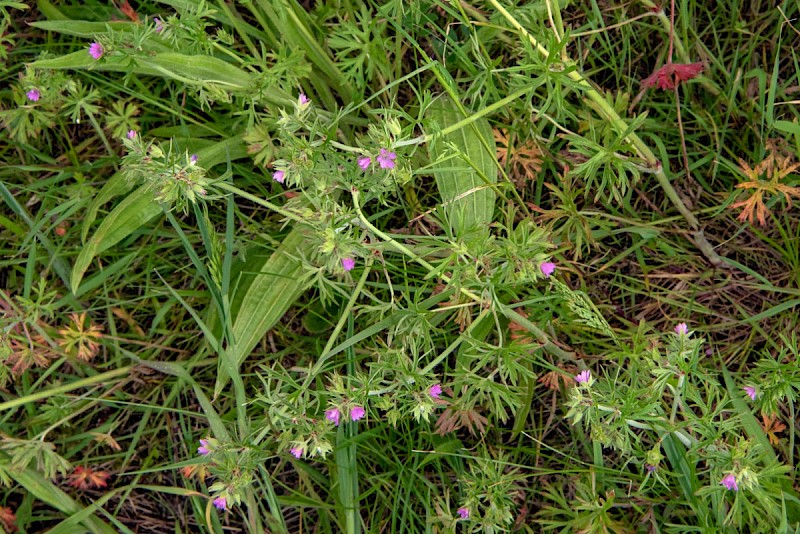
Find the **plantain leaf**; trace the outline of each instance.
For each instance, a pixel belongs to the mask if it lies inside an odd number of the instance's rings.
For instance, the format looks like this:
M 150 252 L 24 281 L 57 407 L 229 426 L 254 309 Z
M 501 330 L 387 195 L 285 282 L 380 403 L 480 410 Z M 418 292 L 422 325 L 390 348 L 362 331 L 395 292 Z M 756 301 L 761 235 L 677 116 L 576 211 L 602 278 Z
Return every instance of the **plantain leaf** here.
M 496 194 L 490 185 L 497 182 L 497 167 L 495 157 L 495 143 L 491 127 L 486 119 L 481 118 L 453 132 L 435 137 L 429 145 L 429 154 L 435 179 L 452 228 L 456 236 L 464 236 L 470 228 L 480 227 L 487 228 L 493 217 Z M 440 100 L 429 108 L 427 117 L 431 125 L 443 129 L 453 125 L 466 118 L 450 100 Z
M 301 230 L 295 229 L 288 234 L 275 252 L 268 257 L 248 263 L 247 271 L 257 273 L 252 275 L 245 274 L 238 287 L 244 293 L 234 299 L 233 343 L 228 350 L 232 359 L 240 365 L 270 328 L 275 325 L 302 293 L 307 285 L 301 281 L 302 269 L 298 259 L 306 242 L 306 235 Z M 220 358 L 217 380 L 214 395 L 215 399 L 222 391 L 230 377 Z
M 104 186 L 88 208 L 83 229 L 83 238 L 86 243 L 76 259 L 72 271 L 70 285 L 73 293 L 77 291 L 82 278 L 95 256 L 108 249 L 127 237 L 161 213 L 163 208 L 153 199 L 153 192 L 142 186 L 129 195 L 108 214 L 90 240 L 86 241 L 89 226 L 94 222 L 99 207 L 115 196 L 125 193 L 131 187 L 121 174 L 117 173 Z M 206 169 L 225 161 L 248 157 L 241 136 L 235 136 L 198 151 L 198 160 Z

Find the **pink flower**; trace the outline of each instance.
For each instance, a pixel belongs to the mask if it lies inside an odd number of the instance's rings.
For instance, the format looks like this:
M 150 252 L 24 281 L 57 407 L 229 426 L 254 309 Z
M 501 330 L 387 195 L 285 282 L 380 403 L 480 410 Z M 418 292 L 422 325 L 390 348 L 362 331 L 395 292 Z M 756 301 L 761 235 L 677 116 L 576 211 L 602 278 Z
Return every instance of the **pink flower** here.
M 299 96 L 298 101 L 301 106 L 303 106 L 309 103 L 310 101 L 305 94 L 301 93 Z
M 736 482 L 735 476 L 732 474 L 728 474 L 720 482 L 726 489 L 734 491 L 738 491 L 738 486 Z
M 680 335 L 684 335 L 688 334 L 688 327 L 686 323 L 681 323 L 676 326 L 674 330 L 676 334 Z
M 39 90 L 35 88 L 30 90 L 26 93 L 27 98 L 31 101 L 35 102 L 39 100 L 41 95 Z
M 545 277 L 549 277 L 556 269 L 556 264 L 552 262 L 545 262 L 540 265 L 540 269 L 544 275 Z
M 221 496 L 213 500 L 213 504 L 217 509 L 222 510 L 226 510 L 227 508 L 227 502 L 226 498 Z
M 157 33 L 161 33 L 164 29 L 163 25 L 163 21 L 157 17 L 153 17 L 153 21 L 155 24 L 155 30 Z
M 357 162 L 359 166 L 362 170 L 367 170 L 371 164 L 372 162 L 371 157 L 362 157 L 357 160 Z
M 365 410 L 363 407 L 356 405 L 350 411 L 350 416 L 352 421 L 357 421 L 363 418 L 365 414 Z
M 127 138 L 130 140 L 131 140 L 135 139 L 136 135 L 137 135 L 135 130 L 129 130 L 127 134 Z
M 284 183 L 285 177 L 285 171 L 281 170 L 278 170 L 273 173 L 273 180 L 274 180 L 280 183 Z
M 197 452 L 202 455 L 207 455 L 211 452 L 209 448 L 208 447 L 208 440 L 205 439 L 201 439 L 200 442 L 201 446 L 197 449 Z
M 98 60 L 104 55 L 104 50 L 101 44 L 97 42 L 93 42 L 90 46 L 88 51 L 90 56 L 96 60 Z
M 386 169 L 391 169 L 395 168 L 395 163 L 396 155 L 395 153 L 382 148 L 380 151 L 380 155 L 376 158 L 381 168 Z
M 332 422 L 337 426 L 339 425 L 340 421 L 340 413 L 338 408 L 333 408 L 326 411 L 325 414 L 326 419 Z
M 432 385 L 429 389 L 429 395 L 434 399 L 439 399 L 440 396 L 442 392 L 442 388 L 440 384 L 436 384 Z
M 589 370 L 585 370 L 575 376 L 575 381 L 580 384 L 583 383 L 588 383 L 591 377 L 591 373 Z
M 303 447 L 294 447 L 290 449 L 290 453 L 296 458 L 299 459 L 303 455 L 304 451 Z
M 355 259 L 351 257 L 346 257 L 346 258 L 341 259 L 342 265 L 345 271 L 350 271 L 354 268 L 355 264 Z
M 756 388 L 751 386 L 746 386 L 743 388 L 747 395 L 754 401 L 756 400 Z
M 463 521 L 470 517 L 470 511 L 467 507 L 462 507 L 457 510 L 457 513 Z

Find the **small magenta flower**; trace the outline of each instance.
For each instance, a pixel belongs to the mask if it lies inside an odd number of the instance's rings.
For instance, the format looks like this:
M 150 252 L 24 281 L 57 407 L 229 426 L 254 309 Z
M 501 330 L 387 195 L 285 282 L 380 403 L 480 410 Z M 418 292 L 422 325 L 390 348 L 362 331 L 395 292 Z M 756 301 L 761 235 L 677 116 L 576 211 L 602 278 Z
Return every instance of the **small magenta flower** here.
M 303 447 L 294 447 L 290 449 L 290 453 L 296 458 L 299 459 L 303 455 L 304 451 Z
M 746 386 L 743 388 L 747 395 L 754 401 L 756 400 L 756 388 L 751 386 Z
M 273 173 L 273 180 L 274 180 L 280 183 L 284 183 L 285 177 L 285 171 L 281 170 L 278 170 Z
M 190 156 L 190 160 L 189 160 L 191 165 L 195 165 L 198 160 L 198 158 L 197 154 L 193 154 Z
M 469 519 L 470 515 L 470 511 L 467 507 L 462 507 L 457 510 L 457 513 L 463 521 L 464 520 Z
M 677 325 L 676 326 L 674 330 L 676 334 L 681 335 L 687 335 L 688 333 L 688 327 L 686 323 L 681 323 Z
M 372 161 L 371 157 L 362 157 L 357 160 L 357 162 L 359 166 L 362 170 L 367 170 L 371 164 L 373 162 Z
M 440 396 L 442 392 L 442 388 L 440 384 L 436 384 L 432 385 L 429 389 L 429 395 L 434 399 L 439 399 Z
M 154 16 L 153 21 L 155 24 L 155 30 L 157 33 L 161 33 L 164 29 L 163 22 L 160 18 Z
M 130 140 L 131 140 L 135 139 L 137 134 L 135 130 L 129 130 L 127 134 L 127 138 Z
M 31 101 L 35 102 L 39 100 L 41 96 L 41 94 L 39 90 L 35 88 L 33 88 L 26 93 L 27 98 Z
M 343 267 L 345 271 L 351 271 L 355 266 L 355 259 L 351 257 L 345 257 L 347 258 L 342 258 L 341 262 Z
M 381 168 L 386 169 L 391 169 L 395 168 L 395 164 L 396 154 L 393 152 L 382 148 L 380 151 L 380 155 L 376 158 Z
M 556 264 L 552 262 L 545 262 L 540 265 L 540 269 L 544 275 L 545 277 L 549 277 L 556 269 Z
M 575 381 L 580 384 L 584 383 L 588 383 L 591 377 L 591 373 L 589 370 L 585 370 L 575 376 Z
M 326 419 L 334 423 L 335 426 L 338 426 L 340 422 L 340 412 L 337 408 L 333 408 L 326 411 L 325 414 Z
M 88 51 L 90 56 L 95 60 L 99 60 L 104 54 L 104 50 L 101 44 L 97 42 L 93 42 L 90 46 Z
M 305 94 L 301 93 L 299 94 L 298 101 L 300 106 L 303 106 L 309 103 L 310 101 Z
M 211 452 L 209 448 L 208 447 L 208 440 L 205 439 L 201 439 L 200 442 L 201 446 L 197 449 L 197 452 L 202 455 L 207 455 Z
M 724 486 L 727 490 L 738 491 L 738 487 L 735 476 L 732 474 L 727 474 L 719 483 Z
M 213 500 L 213 505 L 218 509 L 223 511 L 227 509 L 227 502 L 226 498 L 221 496 Z
M 364 408 L 360 406 L 356 405 L 350 411 L 350 416 L 352 421 L 357 421 L 363 418 L 366 412 Z

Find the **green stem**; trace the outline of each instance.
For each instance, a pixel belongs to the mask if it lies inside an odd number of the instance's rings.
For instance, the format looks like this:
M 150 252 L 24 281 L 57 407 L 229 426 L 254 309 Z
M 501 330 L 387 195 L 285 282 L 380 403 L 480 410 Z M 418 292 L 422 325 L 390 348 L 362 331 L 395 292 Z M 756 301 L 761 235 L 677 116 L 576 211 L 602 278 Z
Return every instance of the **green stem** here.
M 696 217 L 685 205 L 671 183 L 660 161 L 649 147 L 635 132 L 630 132 L 627 137 L 634 147 L 639 156 L 651 167 L 657 168 L 655 175 L 657 180 L 669 199 L 688 223 L 693 233 L 693 242 L 713 265 L 721 267 L 726 265 L 706 239 Z M 584 91 L 591 101 L 595 103 L 600 112 L 616 131 L 625 132 L 628 127 L 626 122 L 600 92 L 594 88 L 587 78 L 577 70 L 572 70 L 566 74 L 573 81 Z M 551 53 L 543 46 L 496 0 L 488 0 L 499 13 L 547 59 Z
M 351 295 L 350 299 L 345 307 L 337 324 L 329 338 L 318 360 L 311 369 L 308 374 L 304 383 L 304 389 L 307 389 L 313 379 L 320 371 L 323 365 L 330 356 L 330 352 L 334 343 L 338 337 L 351 314 L 353 308 L 358 297 L 361 293 L 371 271 L 371 267 L 374 259 L 370 256 L 367 260 L 363 273 Z
M 111 380 L 121 376 L 129 375 L 134 366 L 125 366 L 125 367 L 99 374 L 80 380 L 76 381 L 33 394 L 11 400 L 0 404 L 0 412 L 26 404 L 35 402 L 49 397 L 63 394 L 73 390 L 95 385 L 100 383 L 106 384 Z
M 575 361 L 574 353 L 563 350 L 550 340 L 546 333 L 517 312 L 506 306 L 498 304 L 502 313 L 534 335 L 546 351 L 562 360 Z M 395 249 L 417 262 L 430 272 L 435 272 L 436 268 L 424 259 L 420 257 L 411 250 L 374 226 L 364 215 L 359 202 L 359 193 L 356 189 L 352 191 L 354 209 L 358 215 L 362 225 Z M 463 287 L 458 287 L 459 292 L 482 306 L 487 303 L 477 294 Z M 447 284 L 452 283 L 452 279 L 444 273 L 437 273 L 438 277 Z

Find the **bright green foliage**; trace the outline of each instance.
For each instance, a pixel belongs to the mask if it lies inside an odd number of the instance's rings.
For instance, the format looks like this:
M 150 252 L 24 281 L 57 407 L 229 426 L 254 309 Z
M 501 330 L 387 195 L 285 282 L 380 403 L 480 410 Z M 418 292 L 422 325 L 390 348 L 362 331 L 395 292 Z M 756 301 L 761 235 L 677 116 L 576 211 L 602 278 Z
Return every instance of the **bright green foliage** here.
M 0 156 L 0 484 L 0 530 L 106 533 L 168 529 L 190 532 L 575 532 L 795 532 L 800 526 L 797 487 L 798 307 L 798 222 L 787 200 L 797 185 L 800 138 L 794 101 L 798 79 L 794 3 L 738 5 L 686 2 L 658 5 L 642 0 L 614 10 L 589 1 L 502 2 L 283 0 L 56 4 L 42 0 L 33 8 L 0 0 Z M 742 169 L 780 177 L 781 196 L 759 195 L 764 216 L 754 228 L 735 210 Z M 659 65 L 700 72 L 667 91 L 640 85 Z

